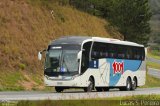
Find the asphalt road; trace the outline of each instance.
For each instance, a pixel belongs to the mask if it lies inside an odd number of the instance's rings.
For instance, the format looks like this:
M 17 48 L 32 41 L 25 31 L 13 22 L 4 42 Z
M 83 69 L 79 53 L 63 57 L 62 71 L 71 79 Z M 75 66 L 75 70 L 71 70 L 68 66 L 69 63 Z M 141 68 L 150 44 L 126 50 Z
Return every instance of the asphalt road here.
M 82 91 L 75 91 L 77 92 L 70 91 L 66 91 L 62 93 L 50 92 L 30 91 L 32 92 L 28 91 L 12 92 L 0 92 L 0 101 L 4 101 L 17 100 L 49 100 L 47 99 L 52 100 L 68 100 L 73 99 L 71 100 L 76 99 L 77 101 L 77 99 L 94 98 L 100 98 L 117 97 L 127 96 L 138 95 L 143 95 L 156 94 L 160 94 L 160 88 L 139 88 L 134 91 L 122 91 L 116 90 L 116 89 L 111 91 L 105 92 L 94 92 L 86 93 Z
M 147 61 L 150 61 L 151 62 L 160 64 L 160 60 L 148 57 L 147 56 Z
M 153 76 L 157 78 L 160 78 L 160 70 L 152 68 L 149 68 L 148 70 L 148 74 Z M 147 61 L 159 64 L 160 66 L 160 60 L 148 57 L 147 56 Z
M 152 76 L 160 79 L 160 70 L 151 68 L 148 69 L 148 74 Z

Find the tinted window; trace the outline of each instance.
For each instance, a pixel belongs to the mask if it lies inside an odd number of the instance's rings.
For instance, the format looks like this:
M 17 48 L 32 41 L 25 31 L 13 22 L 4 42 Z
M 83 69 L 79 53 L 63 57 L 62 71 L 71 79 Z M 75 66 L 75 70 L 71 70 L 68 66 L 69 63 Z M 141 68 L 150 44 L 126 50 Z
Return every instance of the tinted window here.
M 134 53 L 134 59 L 137 60 L 144 60 L 145 58 L 145 52 L 143 47 L 134 47 L 133 51 Z
M 104 43 L 95 42 L 93 45 L 92 51 L 91 54 L 92 59 L 98 59 L 108 57 L 107 45 Z
M 92 59 L 108 58 L 126 59 L 135 60 L 144 60 L 145 56 L 144 48 L 142 47 L 137 47 L 124 45 L 112 44 L 106 43 L 94 42 L 91 54 Z

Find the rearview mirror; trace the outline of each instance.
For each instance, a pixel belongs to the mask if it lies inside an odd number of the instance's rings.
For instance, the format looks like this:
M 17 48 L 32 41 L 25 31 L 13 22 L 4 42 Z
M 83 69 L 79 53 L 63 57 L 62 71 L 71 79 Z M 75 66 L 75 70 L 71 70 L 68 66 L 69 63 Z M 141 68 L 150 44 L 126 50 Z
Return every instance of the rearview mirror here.
M 42 58 L 42 53 L 48 51 L 45 49 L 39 52 L 38 53 L 38 59 L 41 60 Z
M 42 58 L 42 52 L 38 52 L 38 59 L 41 60 Z

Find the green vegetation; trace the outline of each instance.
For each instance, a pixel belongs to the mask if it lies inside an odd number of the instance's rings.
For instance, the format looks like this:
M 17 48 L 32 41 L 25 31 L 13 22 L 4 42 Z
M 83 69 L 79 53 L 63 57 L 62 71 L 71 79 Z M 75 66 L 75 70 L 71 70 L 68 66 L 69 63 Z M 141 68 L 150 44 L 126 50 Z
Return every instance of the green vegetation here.
M 160 69 L 160 64 L 151 62 L 147 62 L 147 66 L 150 68 Z
M 159 100 L 160 99 L 160 95 L 135 95 L 131 96 L 117 97 L 105 98 L 101 98 L 91 99 L 94 100 Z
M 135 103 L 135 105 L 144 105 L 144 100 L 160 100 L 160 95 L 138 95 L 136 96 L 129 96 L 123 97 L 111 98 L 95 99 L 91 99 L 87 100 L 89 99 L 77 100 L 50 100 L 34 101 L 22 101 L 16 102 L 14 103 L 18 105 L 19 106 L 118 106 L 126 101 L 130 101 L 131 99 L 132 103 Z M 142 101 L 143 99 L 143 103 Z
M 148 0 L 139 0 L 141 1 L 133 0 L 115 0 L 110 15 L 111 13 L 110 19 L 113 24 L 118 27 L 119 31 L 124 35 L 124 40 L 127 40 L 135 42 L 142 44 L 147 44 L 149 36 L 147 35 L 151 32 L 150 31 L 149 21 L 151 17 L 151 12 L 149 11 Z
M 146 74 L 146 81 L 144 86 L 142 86 L 142 88 L 146 88 L 155 87 L 160 87 L 160 82 L 159 84 L 160 80 L 159 78 L 156 78 L 148 74 Z M 154 63 L 150 62 L 147 62 L 147 68 L 153 68 L 160 69 L 159 64 Z M 147 71 L 148 71 L 148 70 L 147 69 Z
M 146 88 L 155 87 L 160 87 L 160 82 L 159 84 L 160 80 L 160 79 L 159 79 L 147 74 L 146 77 L 146 81 L 144 86 L 142 86 L 142 88 Z
M 12 72 L 4 73 L 6 72 L 1 72 L 0 79 L 0 91 L 9 90 L 17 90 L 15 91 L 20 90 L 24 90 L 24 88 L 20 85 L 19 84 L 19 80 L 20 82 L 23 78 L 22 75 L 19 71 L 17 72 Z
M 44 90 L 48 91 L 49 89 L 51 92 L 51 89 L 47 88 L 44 87 L 43 82 L 43 76 L 35 75 L 24 72 L 23 71 L 25 70 L 19 70 L 17 71 L 12 71 L 14 72 L 9 71 L 5 72 L 1 72 L 0 81 L 0 91 L 14 91 L 29 90 Z
M 160 20 L 159 22 L 160 14 L 160 0 L 149 0 L 149 2 L 151 9 L 152 13 L 152 17 L 150 23 L 152 32 L 151 35 L 150 42 L 152 42 L 160 44 L 160 29 L 159 31 L 160 25 Z
M 160 45 L 157 44 L 157 45 L 150 46 L 148 56 L 153 58 L 158 59 L 160 60 Z
M 69 5 L 73 6 L 78 9 L 86 12 L 96 16 L 99 16 L 105 19 L 110 21 L 112 26 L 116 27 L 121 34 L 123 34 L 124 38 L 124 40 L 127 40 L 143 44 L 147 44 L 149 38 L 148 34 L 150 34 L 150 27 L 149 23 L 151 16 L 151 10 L 149 4 L 150 3 L 149 0 L 139 0 L 141 1 L 135 0 L 36 0 L 38 1 L 29 0 L 30 3 L 34 5 L 40 5 L 45 7 L 49 9 L 53 9 L 52 3 L 56 3 L 63 6 Z
M 20 69 L 23 70 L 25 69 L 26 65 L 22 63 L 20 63 L 19 66 Z
M 160 61 L 160 55 L 155 55 L 159 53 L 153 54 L 155 53 L 148 53 L 148 57 L 155 58 L 155 59 L 159 59 Z
M 147 44 L 149 36 L 147 35 L 150 34 L 150 28 L 149 21 L 151 17 L 151 13 L 148 0 L 84 0 L 68 0 L 69 4 L 70 4 L 82 10 L 97 16 L 100 16 L 108 20 L 110 20 L 111 24 L 117 28 L 120 33 L 124 35 L 124 40 L 132 41 L 135 42 L 143 44 Z

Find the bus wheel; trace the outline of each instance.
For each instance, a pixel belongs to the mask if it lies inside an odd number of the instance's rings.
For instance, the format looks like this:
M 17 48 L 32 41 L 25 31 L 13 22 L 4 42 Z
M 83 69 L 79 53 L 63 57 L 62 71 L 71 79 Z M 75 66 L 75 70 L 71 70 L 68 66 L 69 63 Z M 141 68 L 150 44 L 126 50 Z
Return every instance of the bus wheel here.
M 96 87 L 96 89 L 98 92 L 102 92 L 103 91 L 102 87 Z
M 64 89 L 61 87 L 55 87 L 56 92 L 62 92 Z
M 133 82 L 131 90 L 135 90 L 137 86 L 137 81 L 135 77 L 133 80 Z
M 89 83 L 88 87 L 85 87 L 84 90 L 86 92 L 91 92 L 92 91 L 94 87 L 94 83 L 92 78 L 89 78 Z
M 132 87 L 131 79 L 128 77 L 126 83 L 126 91 L 130 91 Z
M 132 87 L 131 79 L 128 77 L 126 82 L 126 86 L 125 87 L 121 87 L 119 88 L 121 92 L 122 91 L 130 91 Z

